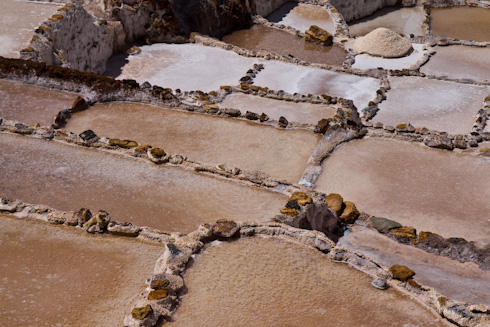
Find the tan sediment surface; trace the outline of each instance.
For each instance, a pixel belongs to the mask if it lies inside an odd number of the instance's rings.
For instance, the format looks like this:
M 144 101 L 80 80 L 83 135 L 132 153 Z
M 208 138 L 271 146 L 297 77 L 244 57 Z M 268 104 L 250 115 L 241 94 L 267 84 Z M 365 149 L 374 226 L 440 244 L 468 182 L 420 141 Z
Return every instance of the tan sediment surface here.
M 0 79 L 0 118 L 19 121 L 28 124 L 32 124 L 39 123 L 43 126 L 48 126 L 54 123 L 54 119 L 58 112 L 66 108 L 70 108 L 78 95 L 74 93 L 56 90 L 51 90 L 47 88 L 26 84 L 16 81 L 4 79 Z
M 174 321 L 163 326 L 355 326 L 443 326 L 442 319 L 433 315 L 414 301 L 392 289 L 381 291 L 370 286 L 371 278 L 345 264 L 335 263 L 316 250 L 278 238 L 263 238 L 253 237 L 206 247 L 205 252 L 198 255 L 194 264 L 183 275 L 188 290 L 174 316 Z
M 249 29 L 243 29 L 223 37 L 223 41 L 230 44 L 250 50 L 258 51 L 259 50 L 266 50 L 287 56 L 290 54 L 297 58 L 308 62 L 335 65 L 342 65 L 348 54 L 343 49 L 337 46 L 325 46 L 307 41 L 303 38 L 290 34 L 287 32 L 260 25 L 254 25 Z
M 424 11 L 422 7 L 402 8 L 395 9 L 391 7 L 386 7 L 381 9 L 372 15 L 359 20 L 355 21 L 349 23 L 349 31 L 352 36 L 363 36 L 375 29 L 381 27 L 389 28 L 391 30 L 397 33 L 407 35 L 411 34 L 418 35 L 425 35 L 426 33 L 422 27 L 425 16 Z
M 417 77 L 389 77 L 391 89 L 387 93 L 387 99 L 379 104 L 379 110 L 372 121 L 395 126 L 401 123 L 410 123 L 416 127 L 424 127 L 453 134 L 469 134 L 476 119 L 475 115 L 482 107 L 484 98 L 490 94 L 490 87 L 421 78 Z
M 430 10 L 430 15 L 431 19 L 430 23 L 432 35 L 436 35 L 449 37 L 463 40 L 486 41 L 490 41 L 490 9 L 456 6 L 449 8 L 434 8 Z
M 61 4 L 45 3 L 40 3 L 15 0 L 2 0 L 0 3 L 0 13 L 2 13 L 0 19 L 0 56 L 11 58 L 19 58 L 20 54 L 19 51 L 28 46 L 35 29 L 52 15 L 56 13 L 58 8 L 60 8 Z
M 369 138 L 350 142 L 337 148 L 330 157 L 323 162 L 323 171 L 316 184 L 317 190 L 327 193 L 335 192 L 341 194 L 346 200 L 353 201 L 359 210 L 378 216 L 389 218 L 397 221 L 404 225 L 414 226 L 418 231 L 431 231 L 446 237 L 462 237 L 466 239 L 483 243 L 490 243 L 490 222 L 488 213 L 490 212 L 490 183 L 490 162 L 488 158 L 475 157 L 470 155 L 429 148 L 421 144 L 383 139 Z
M 384 27 L 378 28 L 355 41 L 352 47 L 360 54 L 364 53 L 385 58 L 395 58 L 402 57 L 408 54 L 411 49 L 412 51 L 412 46 L 409 40 L 402 37 L 393 31 Z
M 445 47 L 435 47 L 436 54 L 432 56 L 428 62 L 421 67 L 421 72 L 429 75 L 442 76 L 447 76 L 453 78 L 466 78 L 476 80 L 485 80 L 490 81 L 490 48 L 483 48 L 463 46 L 449 46 Z
M 406 265 L 416 272 L 415 279 L 423 284 L 434 288 L 444 295 L 452 299 L 490 306 L 490 272 L 481 269 L 474 263 L 461 263 L 446 257 L 432 254 L 408 245 L 401 244 L 375 231 L 355 226 L 351 232 L 340 240 L 339 245 L 362 253 L 389 267 L 395 264 Z
M 257 96 L 242 94 L 232 94 L 227 96 L 220 106 L 226 108 L 233 108 L 241 110 L 242 112 L 251 111 L 258 113 L 258 114 L 265 113 L 272 119 L 277 120 L 283 115 L 288 121 L 293 122 L 313 124 L 316 125 L 318 121 L 324 118 L 330 118 L 334 116 L 336 112 L 336 108 L 332 106 L 307 103 L 283 101 Z
M 44 204 L 59 210 L 77 210 L 82 207 L 88 207 L 94 213 L 101 209 L 107 210 L 114 220 L 131 222 L 139 226 L 150 226 L 161 230 L 187 232 L 194 230 L 203 222 L 213 222 L 220 218 L 262 220 L 275 216 L 287 198 L 280 194 L 190 171 L 177 167 L 157 166 L 148 161 L 106 153 L 93 149 L 89 149 L 25 137 L 6 134 L 0 134 L 0 166 L 2 170 L 0 177 L 0 195 L 19 199 L 29 203 Z
M 191 160 L 209 164 L 224 164 L 229 168 L 238 167 L 245 170 L 256 170 L 264 172 L 278 179 L 284 179 L 294 183 L 299 180 L 306 166 L 306 162 L 320 140 L 320 136 L 310 131 L 302 130 L 284 130 L 251 122 L 201 114 L 182 112 L 146 105 L 122 103 L 114 103 L 92 107 L 86 111 L 73 115 L 64 129 L 79 133 L 89 128 L 94 130 L 97 135 L 126 139 L 131 139 L 163 148 L 168 153 L 185 155 Z
M 55 226 L 40 222 L 18 219 L 0 213 L 0 325 L 10 327 L 19 326 L 122 326 L 122 319 L 129 311 L 136 295 L 144 289 L 145 279 L 151 276 L 155 262 L 163 251 L 161 246 L 125 238 L 102 235 L 94 236 L 80 230 L 62 226 Z

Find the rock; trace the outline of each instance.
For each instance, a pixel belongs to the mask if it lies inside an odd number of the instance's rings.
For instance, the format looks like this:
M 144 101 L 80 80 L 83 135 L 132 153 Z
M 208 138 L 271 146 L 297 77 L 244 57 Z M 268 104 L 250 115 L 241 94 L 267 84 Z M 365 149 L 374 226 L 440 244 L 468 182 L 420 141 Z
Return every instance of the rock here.
M 389 231 L 393 229 L 402 227 L 403 226 L 399 223 L 395 221 L 386 218 L 376 217 L 374 216 L 370 218 L 370 219 L 372 227 L 376 229 L 378 232 L 382 233 L 386 233 Z
M 160 278 L 156 279 L 152 279 L 150 283 L 150 287 L 153 289 L 165 289 L 169 286 L 170 282 L 168 279 L 164 278 Z
M 184 160 L 185 160 L 183 156 L 179 155 L 177 155 L 173 156 L 170 160 L 170 163 L 177 165 L 182 164 Z
M 330 194 L 324 198 L 327 202 L 328 207 L 339 215 L 341 214 L 345 206 L 343 200 L 343 198 L 338 194 L 333 193 L 331 194 Z
M 236 109 L 226 108 L 225 110 L 224 108 L 224 113 L 229 116 L 232 117 L 239 117 L 241 114 L 240 110 Z
M 407 124 L 403 123 L 404 124 L 398 124 L 395 128 L 396 131 L 399 132 L 415 132 L 415 128 L 410 124 Z
M 150 150 L 150 154 L 155 157 L 160 158 L 166 155 L 166 153 L 163 149 L 159 148 L 153 148 Z
M 75 226 L 78 224 L 78 220 L 75 213 L 71 212 L 63 212 L 53 211 L 55 212 L 50 212 L 47 216 L 47 221 L 51 223 L 58 224 L 65 224 L 69 226 Z
M 462 149 L 466 149 L 468 145 L 467 144 L 464 140 L 460 139 L 457 139 L 453 141 L 454 147 L 457 148 Z
M 287 202 L 287 203 L 285 207 L 288 209 L 292 209 L 301 210 L 301 208 L 297 201 L 291 201 Z
M 430 147 L 442 149 L 453 150 L 454 146 L 452 140 L 446 136 L 438 135 L 430 135 L 424 139 L 424 143 L 425 145 Z
M 317 126 L 315 126 L 315 131 L 316 133 L 320 133 L 325 134 L 328 129 L 330 121 L 329 119 L 320 119 L 322 120 L 318 121 Z
M 212 104 L 208 105 L 204 105 L 204 110 L 205 108 L 206 112 L 211 113 L 217 113 L 219 110 L 219 106 L 215 104 Z
M 148 156 L 151 161 L 157 164 L 167 163 L 170 159 L 170 155 L 166 154 L 164 150 L 160 148 L 151 148 L 153 149 L 149 149 L 147 153 Z
M 239 228 L 238 224 L 236 222 L 223 219 L 222 220 L 218 220 L 213 226 L 212 230 L 213 234 L 219 237 L 228 238 L 232 237 L 238 232 Z
M 415 274 L 415 272 L 409 268 L 403 265 L 393 265 L 389 270 L 392 275 L 393 278 L 396 279 L 403 281 L 406 281 L 412 278 Z
M 167 297 L 168 293 L 169 292 L 165 289 L 156 289 L 158 290 L 153 290 L 149 292 L 148 296 L 148 300 L 159 300 L 164 298 Z
M 126 51 L 128 53 L 126 54 L 132 55 L 136 55 L 140 53 L 141 53 L 141 48 L 138 47 L 138 46 L 134 46 L 132 47 Z
M 79 134 L 80 138 L 82 138 L 82 140 L 87 141 L 97 138 L 98 140 L 98 136 L 91 130 L 87 130 Z
M 354 203 L 349 201 L 345 201 L 344 204 L 345 204 L 345 208 L 339 218 L 342 222 L 349 224 L 354 223 L 357 218 L 358 218 L 360 213 L 359 212 L 356 207 Z
M 140 228 L 128 222 L 120 223 L 114 222 L 110 222 L 107 227 L 108 232 L 115 235 L 131 237 L 137 237 L 139 234 Z
M 99 211 L 95 217 L 94 217 L 98 225 L 99 225 L 102 227 L 106 227 L 109 223 L 111 221 L 111 217 L 110 216 L 107 212 L 103 210 L 99 210 Z
M 88 220 L 88 221 L 83 224 L 83 227 L 88 228 L 89 228 L 97 224 L 97 219 L 96 221 L 95 217 L 93 217 Z
M 133 308 L 131 313 L 133 318 L 139 320 L 141 320 L 145 318 L 153 312 L 152 308 L 148 303 L 145 307 Z
M 294 217 L 298 215 L 298 211 L 296 209 L 292 209 L 286 208 L 287 209 L 282 209 L 280 212 L 283 214 Z
M 392 30 L 385 28 L 378 28 L 355 41 L 353 46 L 354 50 L 361 54 L 365 53 L 373 56 L 377 56 L 387 58 L 396 58 L 408 55 L 413 49 L 410 41 L 402 37 Z
M 374 278 L 371 284 L 374 287 L 378 289 L 385 290 L 389 287 L 388 284 L 387 280 L 383 278 Z
M 248 111 L 246 111 L 245 117 L 250 120 L 257 120 L 259 119 L 259 115 L 256 113 Z
M 140 145 L 134 149 L 135 152 L 142 153 L 146 153 L 151 147 L 151 145 L 147 144 L 143 144 L 141 145 Z
M 45 131 L 42 135 L 42 138 L 46 140 L 50 140 L 54 138 L 54 131 L 51 127 L 50 129 Z
M 426 242 L 428 238 L 430 238 L 432 236 L 439 235 L 431 232 L 422 231 L 419 233 L 418 240 L 421 244 L 422 243 Z
M 294 201 L 298 203 L 300 205 L 304 206 L 304 205 L 312 203 L 312 197 L 307 194 L 303 192 L 294 192 L 288 200 L 288 202 Z
M 278 121 L 278 126 L 282 128 L 286 128 L 288 125 L 288 121 L 285 117 L 281 116 Z
M 85 208 L 81 208 L 78 212 L 76 212 L 75 216 L 77 219 L 78 225 L 81 226 L 83 225 L 92 218 L 92 215 L 89 209 Z
M 116 146 L 129 149 L 130 148 L 134 148 L 138 147 L 138 143 L 136 141 L 128 140 L 113 139 L 109 139 L 109 145 L 112 146 Z
M 269 119 L 268 115 L 267 115 L 264 113 L 263 113 L 259 116 L 259 120 L 262 122 L 268 121 Z
M 480 149 L 479 148 L 480 155 L 486 156 L 490 156 L 490 148 L 488 147 L 484 147 Z
M 312 25 L 309 29 L 305 31 L 305 39 L 309 41 L 316 42 L 320 43 L 327 46 L 332 45 L 333 41 L 333 37 L 330 33 L 323 29 L 315 25 Z
M 74 113 L 88 109 L 89 106 L 88 105 L 84 98 L 78 96 L 75 100 L 71 108 L 71 112 Z
M 399 238 L 413 239 L 416 239 L 416 230 L 414 227 L 410 226 L 404 226 L 402 227 L 401 227 L 393 229 L 392 228 L 390 232 L 396 237 Z

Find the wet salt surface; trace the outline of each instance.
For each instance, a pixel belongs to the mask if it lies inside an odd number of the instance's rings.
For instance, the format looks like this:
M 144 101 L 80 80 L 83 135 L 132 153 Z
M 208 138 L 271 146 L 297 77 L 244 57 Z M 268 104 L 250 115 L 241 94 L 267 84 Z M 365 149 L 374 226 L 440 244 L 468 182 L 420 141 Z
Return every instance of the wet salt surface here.
M 294 28 L 304 33 L 310 26 L 315 25 L 327 31 L 333 35 L 335 32 L 335 26 L 332 18 L 327 10 L 320 6 L 302 3 L 288 2 L 282 6 L 277 10 L 265 18 L 269 20 L 269 21 Z
M 400 34 L 406 35 L 413 34 L 417 36 L 421 36 L 426 34 L 426 32 L 422 26 L 425 16 L 423 8 L 419 5 L 418 7 L 408 8 L 385 7 L 374 14 L 359 20 L 355 21 L 349 23 L 349 31 L 352 36 L 364 36 L 376 28 L 383 27 L 390 29 Z
M 155 262 L 163 252 L 162 246 L 153 245 L 126 238 L 90 235 L 83 231 L 61 226 L 55 226 L 40 222 L 21 220 L 0 214 L 0 294 L 0 325 L 10 327 L 19 326 L 122 326 L 123 317 L 129 312 L 135 296 L 145 288 L 145 279 L 151 276 Z
M 371 278 L 345 264 L 335 263 L 316 250 L 278 238 L 254 238 L 241 239 L 230 243 L 222 243 L 218 246 L 207 246 L 204 252 L 198 255 L 194 264 L 184 274 L 185 283 L 188 290 L 174 316 L 174 321 L 163 326 L 362 326 L 444 326 L 439 317 L 434 316 L 427 310 L 409 298 L 391 289 L 384 291 L 378 290 L 370 286 Z
M 326 94 L 331 96 L 340 97 L 353 100 L 356 107 L 360 110 L 366 107 L 370 101 L 375 99 L 376 91 L 380 86 L 378 80 L 374 78 L 339 73 L 317 68 L 298 66 L 281 62 L 270 61 L 264 64 L 265 69 L 259 73 L 254 80 L 254 84 L 260 86 L 269 88 L 273 90 L 282 90 L 289 93 L 314 94 Z
M 320 119 L 334 117 L 336 112 L 336 108 L 332 106 L 314 104 L 308 103 L 281 101 L 267 98 L 244 94 L 232 94 L 227 96 L 220 106 L 226 108 L 233 108 L 241 110 L 242 112 L 251 111 L 258 113 L 258 114 L 265 113 L 272 119 L 277 120 L 283 115 L 288 121 L 293 122 L 313 124 L 317 124 Z
M 11 120 L 16 120 L 28 124 L 32 124 L 39 123 L 43 126 L 48 126 L 54 123 L 54 119 L 58 112 L 66 108 L 70 108 L 77 96 L 76 93 L 54 90 L 38 86 L 26 84 L 17 81 L 4 79 L 0 79 L 0 118 Z
M 389 77 L 391 88 L 387 93 L 387 99 L 378 105 L 379 110 L 372 121 L 395 126 L 401 123 L 410 123 L 416 127 L 421 127 L 456 134 L 469 134 L 476 119 L 476 114 L 483 106 L 483 101 L 490 93 L 490 87 L 421 78 L 417 77 Z
M 433 287 L 444 295 L 456 300 L 463 301 L 490 306 L 490 272 L 482 270 L 475 263 L 461 263 L 446 257 L 432 254 L 408 245 L 403 245 L 389 238 L 371 230 L 364 230 L 357 226 L 349 234 L 340 240 L 339 245 L 362 253 L 389 267 L 395 264 L 406 265 L 416 272 L 415 279 L 419 282 L 427 286 Z
M 265 172 L 277 179 L 284 179 L 290 182 L 297 182 L 301 177 L 309 157 L 316 147 L 321 137 L 311 131 L 301 130 L 286 130 L 245 121 L 207 115 L 175 111 L 142 104 L 115 103 L 96 106 L 88 110 L 73 115 L 64 129 L 80 133 L 89 128 L 99 135 L 124 139 L 132 139 L 137 141 L 141 144 L 147 143 L 162 148 L 171 154 L 179 154 L 187 156 L 191 160 L 214 165 L 223 164 L 230 168 L 237 167 L 244 170 Z
M 254 51 L 265 50 L 286 56 L 291 55 L 297 58 L 308 62 L 333 65 L 341 66 L 345 60 L 347 55 L 344 49 L 338 46 L 324 46 L 313 42 L 307 41 L 305 39 L 287 32 L 262 25 L 253 25 L 250 29 L 239 30 L 222 38 L 224 42 L 243 48 Z
M 449 46 L 445 47 L 435 47 L 436 52 L 425 65 L 421 67 L 420 71 L 425 74 L 439 76 L 446 76 L 460 79 L 465 78 L 475 80 L 483 80 L 490 81 L 490 47 L 482 48 L 463 46 Z
M 44 204 L 60 210 L 76 210 L 87 206 L 94 214 L 100 209 L 108 211 L 113 220 L 128 221 L 140 226 L 148 226 L 169 231 L 189 232 L 196 229 L 203 222 L 213 222 L 220 218 L 264 220 L 274 216 L 285 203 L 285 197 L 279 194 L 221 179 L 188 171 L 181 168 L 165 166 L 157 166 L 149 162 L 101 152 L 94 149 L 88 149 L 47 141 L 5 134 L 0 134 L 0 165 L 2 169 L 0 176 L 0 195 L 20 199 L 29 203 Z
M 118 76 L 113 76 L 119 79 L 135 79 L 139 84 L 147 81 L 151 84 L 167 88 L 180 89 L 184 91 L 199 90 L 206 92 L 219 89 L 221 85 L 238 85 L 240 80 L 257 60 L 242 57 L 231 51 L 194 44 L 154 44 L 141 47 L 141 54 L 128 56 L 128 63 L 122 67 L 122 73 Z
M 2 0 L 0 3 L 0 13 L 3 13 L 0 17 L 0 56 L 11 58 L 19 58 L 20 54 L 19 51 L 28 46 L 35 29 L 51 16 L 56 13 L 61 4 L 31 2 L 18 0 Z
M 466 154 L 428 148 L 420 144 L 384 139 L 368 138 L 347 143 L 337 148 L 329 158 L 324 161 L 322 173 L 316 184 L 318 190 L 327 193 L 339 193 L 347 200 L 354 202 L 359 210 L 370 214 L 395 220 L 404 225 L 413 226 L 419 231 L 431 231 L 446 237 L 462 237 L 470 241 L 490 243 L 490 222 L 488 213 L 490 212 L 490 183 L 490 162 L 488 158 L 476 157 Z
M 466 7 L 462 6 L 454 6 L 456 7 L 444 8 L 431 8 L 430 13 L 431 21 L 430 19 L 431 33 L 433 35 L 444 36 L 462 40 L 486 41 L 490 41 L 490 9 Z
M 355 62 L 352 66 L 353 68 L 364 69 L 372 69 L 376 68 L 381 67 L 385 69 L 391 69 L 396 70 L 407 69 L 416 64 L 420 61 L 427 52 L 427 50 L 423 50 L 424 44 L 412 44 L 414 51 L 409 55 L 405 57 L 397 58 L 388 58 L 376 57 L 365 54 L 360 54 L 355 57 Z

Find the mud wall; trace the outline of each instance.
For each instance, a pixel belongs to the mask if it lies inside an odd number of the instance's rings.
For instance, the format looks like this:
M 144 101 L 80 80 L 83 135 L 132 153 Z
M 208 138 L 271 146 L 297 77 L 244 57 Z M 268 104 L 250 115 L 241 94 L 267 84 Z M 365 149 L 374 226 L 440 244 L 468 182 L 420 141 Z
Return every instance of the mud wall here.
M 365 17 L 384 7 L 389 6 L 393 6 L 401 2 L 397 0 L 330 0 L 331 4 L 343 15 L 346 22 L 347 22 Z

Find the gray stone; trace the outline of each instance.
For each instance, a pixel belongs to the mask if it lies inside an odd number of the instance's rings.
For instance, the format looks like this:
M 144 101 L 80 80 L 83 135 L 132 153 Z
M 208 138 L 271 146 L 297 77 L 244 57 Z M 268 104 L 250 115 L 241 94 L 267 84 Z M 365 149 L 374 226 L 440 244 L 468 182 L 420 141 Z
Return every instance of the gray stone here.
M 454 149 L 454 145 L 452 141 L 449 137 L 441 135 L 430 135 L 424 139 L 424 143 L 425 145 L 430 147 L 442 149 L 452 150 Z
M 140 229 L 140 228 L 128 222 L 121 223 L 115 222 L 110 222 L 107 227 L 108 232 L 115 235 L 123 236 L 134 237 L 138 236 Z
M 374 216 L 370 218 L 370 219 L 372 227 L 376 229 L 378 232 L 383 233 L 387 233 L 389 230 L 402 227 L 403 226 L 399 223 L 395 221 L 386 218 L 376 217 Z
M 250 120 L 257 120 L 259 119 L 259 115 L 256 113 L 248 111 L 246 111 L 245 117 Z
M 378 289 L 385 290 L 389 287 L 388 284 L 387 280 L 383 278 L 374 278 L 371 284 L 374 287 Z
M 87 141 L 97 137 L 97 135 L 91 130 L 87 130 L 79 134 L 80 138 L 81 138 L 85 141 Z
M 225 108 L 224 111 L 225 114 L 231 117 L 239 117 L 241 114 L 240 110 L 237 109 Z
M 288 120 L 284 117 L 282 115 L 279 119 L 278 124 L 278 126 L 282 128 L 286 128 L 288 124 Z

